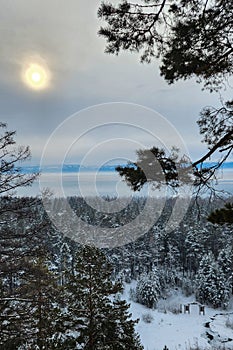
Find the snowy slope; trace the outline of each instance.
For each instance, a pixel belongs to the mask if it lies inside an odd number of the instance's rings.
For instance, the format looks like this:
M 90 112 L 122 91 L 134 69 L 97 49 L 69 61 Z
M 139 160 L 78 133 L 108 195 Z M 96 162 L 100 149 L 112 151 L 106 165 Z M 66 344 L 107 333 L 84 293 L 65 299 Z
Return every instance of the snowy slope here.
M 144 306 L 130 300 L 129 293 L 130 288 L 135 286 L 135 282 L 130 284 L 126 284 L 123 296 L 131 305 L 130 310 L 133 319 L 141 319 L 136 326 L 136 330 L 139 334 L 145 350 L 163 350 L 165 345 L 171 350 L 176 350 L 180 349 L 184 350 L 188 349 L 192 345 L 196 345 L 208 349 L 213 349 L 215 345 L 225 345 L 227 349 L 233 349 L 233 341 L 229 341 L 233 336 L 233 330 L 225 325 L 228 315 L 233 312 L 232 310 L 224 311 L 205 307 L 205 315 L 199 315 L 199 308 L 197 304 L 192 304 L 195 300 L 194 296 L 186 297 L 178 291 L 174 291 L 172 296 L 163 301 L 163 308 L 160 301 L 160 309 L 152 310 Z M 182 305 L 190 303 L 191 313 L 174 314 L 168 310 L 175 306 Z M 144 314 L 150 314 L 153 318 L 152 323 L 147 323 L 142 319 Z M 207 332 L 210 336 L 213 340 L 208 339 Z

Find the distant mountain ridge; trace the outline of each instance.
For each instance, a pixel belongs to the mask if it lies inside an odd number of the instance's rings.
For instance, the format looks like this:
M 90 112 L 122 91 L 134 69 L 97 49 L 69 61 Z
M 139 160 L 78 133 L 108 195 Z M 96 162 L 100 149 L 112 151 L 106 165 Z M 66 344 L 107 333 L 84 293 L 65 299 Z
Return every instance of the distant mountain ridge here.
M 83 166 L 79 164 L 63 164 L 62 168 L 62 172 L 65 173 L 89 172 L 97 171 L 102 172 L 115 172 L 115 169 L 119 164 L 112 165 L 104 165 L 100 167 L 94 165 L 92 166 Z M 41 169 L 39 165 L 36 165 L 32 166 L 25 166 L 21 167 L 23 173 L 33 173 L 37 172 L 50 173 L 55 173 L 60 172 L 61 168 L 59 165 L 49 165 L 41 167 Z M 233 162 L 225 162 L 221 167 L 221 169 L 232 169 L 233 171 Z M 204 164 L 206 167 L 215 165 L 217 163 L 215 162 L 208 162 Z M 120 164 L 122 166 L 124 166 L 127 164 Z
M 100 167 L 96 166 L 85 166 L 78 164 L 64 164 L 62 167 L 58 165 L 49 165 L 41 167 L 37 165 L 33 166 L 25 166 L 21 167 L 23 173 L 33 173 L 37 172 L 50 173 L 56 173 L 61 171 L 65 173 L 87 172 L 97 171 L 104 172 L 115 172 L 115 169 L 117 165 L 105 165 Z M 123 164 L 123 166 L 125 165 L 127 164 Z

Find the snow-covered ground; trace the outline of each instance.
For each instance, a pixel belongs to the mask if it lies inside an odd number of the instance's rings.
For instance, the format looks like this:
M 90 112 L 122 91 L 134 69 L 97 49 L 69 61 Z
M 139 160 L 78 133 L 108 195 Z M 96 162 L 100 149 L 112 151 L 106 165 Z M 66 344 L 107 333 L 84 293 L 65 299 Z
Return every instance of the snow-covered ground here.
M 205 315 L 199 315 L 199 308 L 198 304 L 191 304 L 195 302 L 195 296 L 186 297 L 178 290 L 173 292 L 166 300 L 159 301 L 157 309 L 153 310 L 130 300 L 129 292 L 130 288 L 136 287 L 133 281 L 130 285 L 126 283 L 123 296 L 131 305 L 130 310 L 133 319 L 141 319 L 136 326 L 136 330 L 139 334 L 145 350 L 163 350 L 165 345 L 171 350 L 184 350 L 188 349 L 192 346 L 197 345 L 202 348 L 214 349 L 214 346 L 224 345 L 226 350 L 233 350 L 233 329 L 226 326 L 227 319 L 233 320 L 233 305 L 226 311 L 205 307 Z M 176 308 L 178 311 L 180 304 L 185 305 L 190 303 L 190 314 L 179 313 L 175 314 L 168 310 Z M 152 319 L 150 323 L 144 321 L 143 318 L 149 314 Z

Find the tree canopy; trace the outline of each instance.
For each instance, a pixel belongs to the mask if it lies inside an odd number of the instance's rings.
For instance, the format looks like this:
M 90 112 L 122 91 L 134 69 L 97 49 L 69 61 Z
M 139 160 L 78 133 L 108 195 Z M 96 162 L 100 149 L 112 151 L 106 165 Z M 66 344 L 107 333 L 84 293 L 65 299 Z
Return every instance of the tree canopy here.
M 217 88 L 231 75 L 233 67 L 233 48 L 232 44 L 233 27 L 233 5 L 232 0 L 140 0 L 136 3 L 124 0 L 115 5 L 103 1 L 98 11 L 98 16 L 106 21 L 107 25 L 99 29 L 99 34 L 107 39 L 106 53 L 118 54 L 122 50 L 128 50 L 134 52 L 141 52 L 141 62 L 149 62 L 155 57 L 159 57 L 161 61 L 161 73 L 168 82 L 172 83 L 177 80 L 189 78 L 193 76 L 197 77 L 198 81 L 203 80 L 206 87 Z
M 205 88 L 211 92 L 219 90 L 226 85 L 233 71 L 233 5 L 232 0 L 140 0 L 136 3 L 124 0 L 115 5 L 108 2 L 102 2 L 97 15 L 107 24 L 99 29 L 99 35 L 107 39 L 106 52 L 117 55 L 121 50 L 141 53 L 141 61 L 149 63 L 155 58 L 159 59 L 161 74 L 169 84 L 181 79 L 196 78 L 197 82 L 203 82 Z M 233 148 L 233 100 L 223 102 L 219 108 L 212 107 L 204 108 L 198 121 L 200 132 L 203 136 L 203 141 L 207 144 L 209 151 L 199 159 L 192 163 L 192 173 L 196 177 L 195 184 L 202 186 L 208 184 L 209 180 L 213 179 L 215 172 L 231 155 Z M 134 167 L 118 167 L 117 171 L 135 191 L 139 189 L 151 178 L 145 179 L 145 174 L 139 170 L 138 165 Z M 213 155 L 217 156 L 219 160 L 207 167 L 205 161 Z M 155 157 L 162 167 L 161 159 Z M 153 182 L 160 183 L 160 177 Z M 166 173 L 165 183 L 169 177 Z M 175 172 L 171 168 L 171 174 Z
M 16 146 L 15 136 L 16 132 L 7 130 L 7 124 L 1 122 L 0 125 L 0 195 L 8 195 L 10 194 L 20 187 L 28 186 L 31 185 L 38 175 L 37 173 L 31 174 L 26 174 L 22 172 L 20 167 L 21 163 L 26 161 L 30 159 L 30 150 L 28 146 Z
M 224 208 L 218 209 L 217 209 L 209 215 L 208 220 L 214 224 L 221 224 L 219 225 L 228 224 L 233 224 L 233 204 L 229 203 L 226 203 Z
M 124 177 L 128 185 L 135 191 L 140 190 L 146 182 L 152 182 L 157 189 L 164 185 L 167 185 L 174 189 L 178 187 L 182 184 L 192 184 L 193 182 L 192 172 L 190 170 L 190 161 L 184 157 L 179 158 L 178 150 L 174 149 L 170 154 L 166 154 L 165 150 L 154 147 L 150 149 L 140 150 L 137 151 L 138 161 L 134 163 L 129 162 L 127 166 L 118 166 L 116 169 L 120 175 Z

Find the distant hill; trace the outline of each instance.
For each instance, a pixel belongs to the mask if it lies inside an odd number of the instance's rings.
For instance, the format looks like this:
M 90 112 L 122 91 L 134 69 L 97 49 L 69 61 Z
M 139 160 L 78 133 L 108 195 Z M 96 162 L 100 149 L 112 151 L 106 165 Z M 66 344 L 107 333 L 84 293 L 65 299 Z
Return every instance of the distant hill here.
M 104 165 L 99 168 L 99 167 L 92 165 L 94 166 L 82 166 L 78 164 L 64 164 L 62 167 L 62 172 L 65 173 L 89 172 L 97 171 L 102 172 L 115 172 L 115 167 L 118 165 Z M 22 168 L 22 172 L 25 173 L 43 172 L 44 173 L 56 173 L 60 171 L 61 170 L 59 165 L 51 165 L 45 166 L 40 169 L 40 165 L 36 165 L 34 166 L 23 166 Z M 232 169 L 233 171 L 233 162 L 225 162 L 221 167 L 221 169 Z M 204 163 L 206 167 L 215 165 L 217 163 L 213 162 Z M 125 164 L 121 164 L 121 166 L 127 165 Z
M 88 172 L 98 171 L 103 172 L 115 172 L 115 167 L 118 165 L 105 165 L 100 167 L 100 168 L 96 166 L 82 166 L 78 164 L 64 164 L 62 167 L 62 172 L 67 173 Z M 37 166 L 23 166 L 22 168 L 22 172 L 25 173 L 43 172 L 44 173 L 56 173 L 60 171 L 61 169 L 59 165 L 53 165 L 43 166 L 41 169 L 40 166 L 36 165 Z

